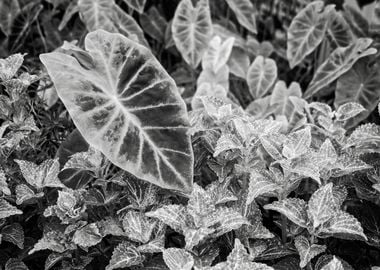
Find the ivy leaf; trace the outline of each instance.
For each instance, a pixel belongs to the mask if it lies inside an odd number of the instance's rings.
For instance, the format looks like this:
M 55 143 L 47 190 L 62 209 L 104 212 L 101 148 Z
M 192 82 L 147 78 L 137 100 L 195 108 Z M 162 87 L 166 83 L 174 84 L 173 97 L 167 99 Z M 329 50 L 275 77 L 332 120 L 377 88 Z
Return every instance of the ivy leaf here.
M 269 58 L 265 58 L 259 54 L 255 59 L 248 69 L 247 76 L 247 81 L 249 88 L 250 92 L 255 99 L 261 98 L 267 94 L 274 83 L 277 77 L 277 66 L 275 61 Z
M 308 214 L 313 224 L 313 227 L 316 228 L 320 225 L 332 218 L 337 212 L 338 208 L 334 202 L 333 189 L 333 183 L 328 183 L 317 190 L 313 193 L 308 203 Z
M 63 102 L 66 106 L 75 124 L 85 139 L 95 148 L 102 152 L 112 163 L 142 179 L 156 184 L 162 187 L 175 189 L 186 192 L 191 191 L 193 170 L 193 156 L 190 139 L 187 133 L 188 125 L 186 106 L 179 93 L 174 82 L 148 49 L 119 34 L 112 34 L 102 30 L 98 30 L 87 34 L 85 41 L 85 46 L 88 52 L 77 49 L 86 57 L 80 58 L 56 52 L 41 55 L 40 57 L 53 81 Z
M 144 260 L 145 258 L 140 253 L 135 246 L 127 242 L 123 242 L 116 246 L 115 248 L 112 255 L 111 259 L 109 263 L 106 267 L 106 270 L 110 270 L 129 267 L 132 266 L 141 264 Z
M 343 211 L 337 211 L 332 218 L 318 230 L 319 237 L 327 237 L 331 236 L 344 239 L 352 239 L 367 240 L 367 238 L 363 231 L 362 227 L 359 221 L 353 216 Z
M 289 220 L 302 227 L 306 227 L 307 225 L 308 219 L 306 209 L 306 203 L 304 200 L 295 198 L 288 198 L 280 201 L 276 201 L 270 204 L 265 205 L 263 209 L 269 210 L 273 210 L 278 212 L 286 216 Z
M 73 236 L 73 242 L 78 245 L 85 248 L 90 247 L 96 245 L 101 242 L 103 237 L 102 236 L 96 223 L 91 223 L 77 230 L 76 230 Z
M 22 226 L 18 223 L 13 223 L 2 228 L 1 232 L 2 238 L 2 240 L 13 243 L 13 244 L 17 245 L 20 249 L 24 249 L 24 231 Z
M 24 60 L 24 55 L 19 53 L 10 56 L 5 59 L 0 59 L 0 78 L 3 82 L 12 79 L 20 68 L 21 67 Z
M 180 205 L 164 205 L 162 207 L 150 212 L 145 213 L 145 215 L 149 217 L 156 218 L 162 222 L 170 227 L 177 232 L 182 233 L 183 229 L 186 225 L 187 221 L 186 214 L 186 209 L 184 206 Z
M 321 245 L 313 244 L 311 246 L 307 238 L 303 236 L 297 236 L 295 240 L 295 245 L 298 252 L 301 260 L 299 264 L 301 268 L 307 267 L 305 266 L 315 257 L 322 253 L 326 250 L 326 246 L 325 245 Z
M 345 268 L 343 266 L 342 262 L 334 256 L 333 255 L 333 259 L 327 264 L 320 269 L 323 270 L 344 270 Z
M 29 270 L 29 269 L 20 259 L 14 258 L 12 258 L 8 260 L 5 265 L 5 270 Z
M 206 50 L 212 34 L 212 25 L 209 5 L 208 0 L 199 0 L 194 8 L 191 0 L 182 0 L 178 5 L 175 12 L 171 28 L 175 44 L 184 59 L 189 65 L 195 69 L 199 64 Z
M 40 190 L 45 187 L 50 187 L 63 188 L 65 187 L 58 178 L 59 168 L 59 164 L 58 159 L 49 159 L 38 165 L 31 162 L 23 160 L 14 160 L 19 166 L 22 174 L 25 180 L 31 185 L 37 189 Z
M 300 12 L 295 16 L 290 25 L 288 30 L 287 57 L 291 68 L 293 68 L 297 65 L 308 55 L 315 50 L 322 41 L 325 35 L 328 23 L 328 16 L 333 6 L 331 5 L 324 7 L 324 3 L 321 1 L 314 1 L 309 4 Z
M 252 3 L 248 0 L 226 0 L 227 3 L 229 7 L 234 12 L 239 23 L 249 31 L 254 34 L 258 33 L 257 32 L 256 25 L 256 20 L 255 15 L 256 11 Z
M 128 238 L 136 242 L 139 242 L 144 244 L 148 242 L 150 239 L 153 231 L 156 226 L 157 222 L 150 219 L 142 213 L 133 210 L 127 212 L 123 217 L 122 221 L 124 230 Z
M 171 270 L 191 270 L 194 264 L 194 260 L 191 254 L 184 250 L 185 249 L 173 248 L 168 248 L 163 251 L 163 258 L 166 264 L 169 268 Z
M 65 164 L 64 168 L 61 170 L 70 169 L 85 170 L 95 172 L 100 171 L 98 170 L 102 168 L 103 157 L 102 153 L 98 151 L 92 147 L 89 147 L 88 151 L 84 152 L 81 152 L 73 154 L 70 158 Z
M 258 197 L 265 194 L 272 194 L 277 192 L 279 188 L 280 187 L 269 178 L 265 175 L 264 175 L 259 172 L 255 170 L 251 172 L 250 176 L 247 199 L 246 201 L 246 205 L 250 204 Z
M 144 12 L 144 8 L 147 0 L 123 0 L 129 7 L 136 11 L 140 14 L 142 14 Z
M 27 185 L 23 184 L 19 184 L 21 185 L 17 185 L 15 190 L 16 194 L 16 204 L 19 205 L 24 204 L 22 203 L 28 202 L 34 199 L 42 198 L 44 195 L 44 193 L 42 192 L 36 193 L 30 188 Z
M 366 110 L 361 104 L 353 102 L 349 102 L 339 106 L 335 113 L 336 119 L 338 121 L 346 121 L 356 116 Z
M 304 154 L 310 149 L 311 141 L 311 132 L 310 127 L 307 127 L 303 129 L 292 133 L 291 133 L 287 136 L 287 140 L 284 143 L 282 153 L 285 157 L 289 159 L 293 159 L 299 157 Z
M 207 50 L 203 56 L 202 61 L 202 69 L 209 69 L 216 73 L 224 66 L 226 65 L 232 51 L 235 38 L 231 37 L 223 41 L 219 36 L 214 36 L 209 43 Z
M 325 87 L 337 79 L 351 68 L 355 63 L 359 59 L 366 56 L 375 54 L 378 51 L 375 49 L 370 47 L 372 40 L 368 38 L 361 38 L 346 47 L 339 47 L 332 52 L 325 62 L 320 65 L 317 70 L 304 95 L 305 99 L 309 98 L 317 93 Z
M 0 193 L 3 193 L 5 195 L 9 195 L 7 196 L 11 195 L 11 192 L 9 188 L 7 183 L 5 174 L 2 168 L 0 168 Z
M 0 219 L 2 219 L 6 218 L 10 216 L 23 214 L 23 212 L 10 204 L 5 200 L 4 199 L 0 199 Z

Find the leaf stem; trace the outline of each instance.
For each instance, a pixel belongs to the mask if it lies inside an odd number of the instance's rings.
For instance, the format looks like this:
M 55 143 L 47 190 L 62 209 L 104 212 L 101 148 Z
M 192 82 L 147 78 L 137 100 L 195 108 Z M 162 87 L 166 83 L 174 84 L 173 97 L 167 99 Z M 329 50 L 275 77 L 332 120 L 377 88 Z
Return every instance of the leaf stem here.
M 282 243 L 284 244 L 286 243 L 287 235 L 286 228 L 287 230 L 287 219 L 285 215 L 281 214 L 281 225 L 282 239 Z

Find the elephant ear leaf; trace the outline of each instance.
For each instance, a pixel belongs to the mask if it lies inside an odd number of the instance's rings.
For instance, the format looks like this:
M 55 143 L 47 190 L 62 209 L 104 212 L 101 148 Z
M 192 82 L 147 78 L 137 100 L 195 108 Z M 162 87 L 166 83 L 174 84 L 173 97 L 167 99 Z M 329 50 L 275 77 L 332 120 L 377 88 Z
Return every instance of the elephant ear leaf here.
M 165 188 L 175 189 L 188 193 L 192 187 L 193 165 L 193 155 L 190 138 L 187 133 L 188 127 L 188 118 L 185 104 L 180 95 L 174 81 L 150 52 L 147 48 L 119 34 L 113 34 L 100 29 L 88 34 L 85 40 L 85 49 L 88 51 L 74 50 L 82 53 L 69 54 L 54 52 L 40 55 L 40 58 L 52 79 L 59 95 L 66 107 L 79 131 L 90 145 L 104 154 L 112 163 L 142 179 Z

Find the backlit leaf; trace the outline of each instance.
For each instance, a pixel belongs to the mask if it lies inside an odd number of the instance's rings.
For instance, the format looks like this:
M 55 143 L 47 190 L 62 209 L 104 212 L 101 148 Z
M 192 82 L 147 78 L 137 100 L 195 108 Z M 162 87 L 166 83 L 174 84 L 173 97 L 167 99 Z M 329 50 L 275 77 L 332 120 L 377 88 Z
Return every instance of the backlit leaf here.
M 340 47 L 334 50 L 326 60 L 326 61 L 321 64 L 316 71 L 313 78 L 304 94 L 304 98 L 309 98 L 317 93 L 324 88 L 337 79 L 351 68 L 355 63 L 359 59 L 366 56 L 375 54 L 378 51 L 375 49 L 370 47 L 372 40 L 368 38 L 360 38 L 346 47 Z
M 259 54 L 255 59 L 249 68 L 247 74 L 247 81 L 249 88 L 250 92 L 255 99 L 261 98 L 267 94 L 274 83 L 277 77 L 277 66 L 274 60 L 269 58 L 265 58 Z
M 163 251 L 163 258 L 166 264 L 169 268 L 171 270 L 191 270 L 194 264 L 194 260 L 191 254 L 184 250 L 185 249 L 173 248 L 168 248 Z
M 314 1 L 307 5 L 302 11 L 298 13 L 292 21 L 289 27 L 288 32 L 287 52 L 287 56 L 291 69 L 297 65 L 308 55 L 315 50 L 322 40 L 323 40 L 328 23 L 328 15 L 332 7 L 333 6 L 328 6 L 324 7 L 324 3 L 321 1 Z
M 137 265 L 141 264 L 144 260 L 144 256 L 142 256 L 135 246 L 127 242 L 121 242 L 114 250 L 111 259 L 109 263 L 106 268 L 106 270 L 110 270 L 129 267 L 130 266 Z
M 47 68 L 56 86 L 58 93 L 84 138 L 95 148 L 99 150 L 114 164 L 145 180 L 167 188 L 190 191 L 192 184 L 193 157 L 189 135 L 186 134 L 188 122 L 185 105 L 179 94 L 174 82 L 151 53 L 145 48 L 119 34 L 113 34 L 100 30 L 87 34 L 85 45 L 88 52 L 81 51 L 87 57 L 79 59 L 69 55 L 56 52 L 40 55 L 41 60 Z
M 229 7 L 234 12 L 239 23 L 248 30 L 252 33 L 256 34 L 256 32 L 257 34 L 255 13 L 256 13 L 255 9 L 252 3 L 248 0 L 226 0 L 227 3 Z
M 201 0 L 196 3 L 196 6 L 193 5 L 191 0 L 182 0 L 178 5 L 173 20 L 172 27 L 171 27 L 175 44 L 185 61 L 194 68 L 198 66 L 204 53 L 206 50 L 212 34 L 212 25 L 208 0 Z
M 303 236 L 298 236 L 295 240 L 295 245 L 300 256 L 300 267 L 303 268 L 315 257 L 322 253 L 326 250 L 326 246 L 322 245 L 312 244 L 311 246 L 307 238 Z
M 0 199 L 0 219 L 2 219 L 11 216 L 15 215 L 19 215 L 23 213 L 23 212 L 10 204 L 5 200 L 4 199 Z
M 290 220 L 298 225 L 302 227 L 306 227 L 308 219 L 306 209 L 306 202 L 300 199 L 294 198 L 288 198 L 280 201 L 276 201 L 270 204 L 265 205 L 263 209 L 269 210 L 273 210 L 278 212 L 284 215 Z

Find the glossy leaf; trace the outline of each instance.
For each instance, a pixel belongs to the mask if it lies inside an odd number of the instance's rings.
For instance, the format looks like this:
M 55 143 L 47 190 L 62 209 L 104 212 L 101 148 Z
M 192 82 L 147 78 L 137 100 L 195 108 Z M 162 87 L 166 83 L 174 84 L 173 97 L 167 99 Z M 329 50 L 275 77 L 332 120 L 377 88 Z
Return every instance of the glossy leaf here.
M 295 240 L 295 245 L 298 252 L 300 256 L 300 267 L 303 268 L 315 257 L 322 253 L 326 250 L 326 246 L 322 245 L 312 244 L 310 244 L 307 238 L 303 236 L 298 236 Z
M 280 201 L 276 201 L 270 204 L 265 205 L 263 209 L 269 210 L 273 210 L 278 212 L 284 215 L 290 220 L 298 225 L 302 227 L 306 227 L 308 219 L 306 209 L 306 202 L 300 199 L 292 198 L 288 198 Z
M 271 87 L 274 83 L 277 77 L 277 66 L 274 60 L 269 58 L 265 58 L 259 54 L 255 59 L 249 68 L 247 74 L 247 81 L 250 92 L 255 100 L 264 96 L 269 92 Z
M 69 55 L 55 52 L 40 56 L 55 84 L 59 95 L 70 113 L 76 126 L 87 141 L 95 148 L 101 151 L 111 162 L 145 180 L 167 188 L 189 191 L 192 185 L 193 156 L 189 137 L 186 133 L 188 124 L 185 105 L 179 94 L 174 82 L 158 62 L 146 48 L 118 34 L 112 34 L 102 30 L 98 30 L 87 35 L 85 42 L 87 52 L 81 50 L 81 56 L 74 57 Z
M 194 68 L 198 66 L 207 47 L 212 34 L 212 27 L 209 4 L 208 5 L 208 0 L 201 0 L 197 2 L 196 6 L 193 6 L 191 0 L 182 0 L 178 5 L 174 16 L 171 29 L 172 29 L 173 38 L 176 46 L 187 63 Z
M 126 242 L 121 242 L 114 250 L 111 259 L 109 263 L 105 269 L 110 270 L 129 267 L 131 266 L 138 265 L 144 261 L 144 258 L 140 253 L 135 246 L 130 243 Z
M 332 7 L 333 6 L 328 6 L 324 7 L 324 3 L 321 1 L 314 1 L 307 5 L 302 11 L 298 13 L 292 21 L 289 27 L 288 32 L 287 52 L 287 56 L 291 69 L 297 65 L 308 55 L 315 50 L 322 41 L 323 40 L 328 23 L 328 15 Z
M 361 38 L 346 47 L 340 47 L 334 50 L 324 63 L 320 65 L 315 73 L 313 78 L 304 94 L 304 98 L 309 98 L 317 93 L 324 88 L 337 79 L 346 72 L 354 65 L 356 61 L 363 57 L 374 54 L 378 51 L 375 49 L 370 47 L 372 40 L 368 38 Z
M 184 250 L 185 249 L 173 248 L 168 248 L 163 251 L 163 258 L 166 264 L 169 268 L 171 270 L 191 270 L 194 264 L 194 260 L 191 254 Z
M 249 31 L 252 33 L 256 34 L 257 33 L 256 24 L 256 20 L 255 15 L 256 11 L 252 3 L 248 0 L 226 0 L 227 3 L 229 7 L 234 12 L 239 23 Z

